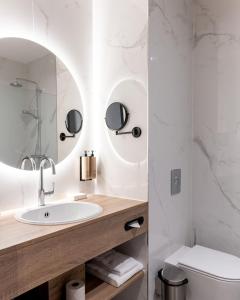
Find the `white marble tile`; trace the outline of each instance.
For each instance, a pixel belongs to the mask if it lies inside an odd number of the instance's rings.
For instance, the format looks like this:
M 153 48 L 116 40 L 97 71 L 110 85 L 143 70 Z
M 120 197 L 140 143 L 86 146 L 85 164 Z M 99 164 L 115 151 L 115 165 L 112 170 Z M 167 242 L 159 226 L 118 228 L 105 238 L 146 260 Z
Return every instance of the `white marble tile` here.
M 33 25 L 32 4 L 32 0 L 24 0 L 20 1 L 16 0 L 10 0 L 8 1 L 1 1 L 0 6 L 1 4 L 1 8 L 0 15 L 1 13 L 1 18 L 0 37 L 17 36 L 25 37 L 29 36 L 33 37 Z
M 60 0 L 62 1 L 54 0 L 50 1 L 46 0 L 33 0 L 34 24 L 34 29 L 38 37 L 43 43 L 47 43 L 59 52 L 60 58 L 62 58 L 66 65 L 71 67 L 79 78 L 83 80 L 87 77 L 91 76 L 91 61 L 90 57 L 92 52 L 92 6 L 91 1 L 77 0 L 76 1 L 70 0 Z
M 98 192 L 134 198 L 147 199 L 147 26 L 148 18 L 147 0 L 135 1 L 118 1 L 104 0 L 100 2 L 97 0 L 94 3 L 94 19 L 95 23 L 94 48 L 95 49 L 94 56 L 94 81 L 97 83 L 95 92 L 94 101 L 95 116 L 97 120 L 96 125 L 94 130 L 98 147 L 97 152 L 99 156 L 97 188 Z M 141 138 L 135 139 L 131 135 L 121 136 L 116 136 L 107 129 L 104 119 L 108 104 L 118 100 L 127 106 L 130 114 L 130 118 L 125 130 L 131 130 L 134 126 L 138 126 L 142 128 L 143 132 Z
M 97 146 L 98 168 L 98 176 L 95 190 L 99 193 L 146 200 L 148 196 L 148 171 L 147 152 L 148 130 L 148 103 L 147 80 L 148 16 L 148 0 L 124 0 L 120 1 L 104 0 L 95 0 L 93 8 L 94 13 L 93 18 L 94 22 L 93 29 L 93 76 L 94 86 L 93 116 L 95 120 L 93 134 Z M 108 105 L 116 101 L 124 103 L 130 113 L 129 120 L 123 131 L 129 131 L 135 126 L 139 126 L 142 130 L 142 134 L 139 138 L 135 138 L 131 135 L 116 136 L 114 132 L 110 131 L 105 124 L 105 115 Z M 147 299 L 147 280 L 138 283 L 135 289 L 131 289 L 119 296 L 118 299 Z M 133 247 L 130 254 L 141 260 L 144 257 L 144 265 L 146 265 L 146 249 L 141 242 L 139 247 Z
M 164 259 L 181 245 L 191 243 L 192 234 L 191 230 L 192 220 L 191 175 L 191 157 L 192 119 L 191 76 L 192 33 L 191 10 L 191 1 L 169 1 L 151 0 L 150 4 L 149 37 L 149 202 L 150 206 L 149 251 L 149 299 L 154 299 L 154 287 L 155 277 L 162 266 Z M 170 171 L 174 168 L 182 168 L 182 190 L 180 194 L 172 197 L 170 193 Z
M 58 122 L 57 135 L 58 137 L 63 132 L 69 134 L 66 129 L 66 125 L 65 123 L 67 115 L 69 111 L 74 109 L 79 111 L 84 116 L 83 107 L 83 103 L 82 98 L 81 91 L 78 87 L 72 76 L 66 67 L 57 59 L 56 67 L 57 69 L 57 118 Z M 60 162 L 63 159 L 69 154 L 69 150 L 73 149 L 81 135 L 80 131 L 76 136 L 77 139 L 70 139 L 69 138 L 67 142 L 63 142 L 58 139 L 58 158 Z M 85 126 L 86 121 L 84 118 L 83 122 Z M 82 148 L 82 153 L 84 150 Z
M 240 255 L 240 232 L 239 228 L 240 202 L 240 191 L 239 187 L 240 171 L 240 148 L 239 137 L 240 105 L 239 99 L 240 95 L 239 77 L 240 63 L 240 22 L 239 15 L 240 3 L 233 0 L 227 1 L 212 1 L 197 0 L 195 4 L 195 16 L 194 81 L 194 169 L 193 197 L 194 209 L 194 224 L 197 242 L 216 249 Z

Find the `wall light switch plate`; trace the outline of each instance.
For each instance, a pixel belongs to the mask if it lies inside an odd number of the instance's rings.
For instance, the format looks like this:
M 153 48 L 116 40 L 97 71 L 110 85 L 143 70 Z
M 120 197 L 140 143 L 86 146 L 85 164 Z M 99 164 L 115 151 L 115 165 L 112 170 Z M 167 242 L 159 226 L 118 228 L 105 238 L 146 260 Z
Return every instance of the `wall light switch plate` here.
M 172 170 L 171 171 L 171 195 L 175 195 L 180 193 L 181 191 L 181 169 L 174 169 Z

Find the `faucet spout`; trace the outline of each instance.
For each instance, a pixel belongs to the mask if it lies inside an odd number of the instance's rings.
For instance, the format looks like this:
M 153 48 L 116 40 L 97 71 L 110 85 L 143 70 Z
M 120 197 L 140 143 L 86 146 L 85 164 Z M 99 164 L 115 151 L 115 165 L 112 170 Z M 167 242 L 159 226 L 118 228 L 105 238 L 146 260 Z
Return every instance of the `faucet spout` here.
M 40 165 L 40 181 L 39 198 L 39 206 L 45 206 L 45 197 L 46 195 L 50 195 L 54 194 L 55 188 L 54 181 L 52 184 L 52 190 L 48 191 L 45 191 L 44 186 L 44 168 L 46 163 L 50 163 L 48 164 L 50 165 L 52 170 L 52 174 L 54 175 L 56 174 L 56 170 L 54 161 L 51 158 L 45 157 L 41 160 Z
M 36 170 L 36 164 L 34 160 L 31 156 L 27 156 L 23 158 L 21 164 L 21 169 L 24 170 L 25 170 L 25 167 L 26 161 L 30 160 L 28 161 L 30 161 L 32 170 Z

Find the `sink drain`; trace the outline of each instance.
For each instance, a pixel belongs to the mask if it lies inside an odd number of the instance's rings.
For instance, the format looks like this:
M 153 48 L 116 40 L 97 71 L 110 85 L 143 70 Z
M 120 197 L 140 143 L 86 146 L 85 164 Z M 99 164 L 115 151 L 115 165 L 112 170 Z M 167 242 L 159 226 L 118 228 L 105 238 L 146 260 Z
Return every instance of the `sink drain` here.
M 50 213 L 49 212 L 45 212 L 44 217 L 46 218 L 50 216 Z

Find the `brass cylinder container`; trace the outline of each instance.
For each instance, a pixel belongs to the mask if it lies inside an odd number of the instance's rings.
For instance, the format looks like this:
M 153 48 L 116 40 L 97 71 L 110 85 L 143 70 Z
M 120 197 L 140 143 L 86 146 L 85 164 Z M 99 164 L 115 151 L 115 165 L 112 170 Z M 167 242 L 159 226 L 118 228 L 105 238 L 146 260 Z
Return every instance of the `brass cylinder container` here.
M 80 180 L 82 181 L 86 181 L 91 180 L 96 178 L 96 157 L 94 156 L 81 156 L 80 159 Z

